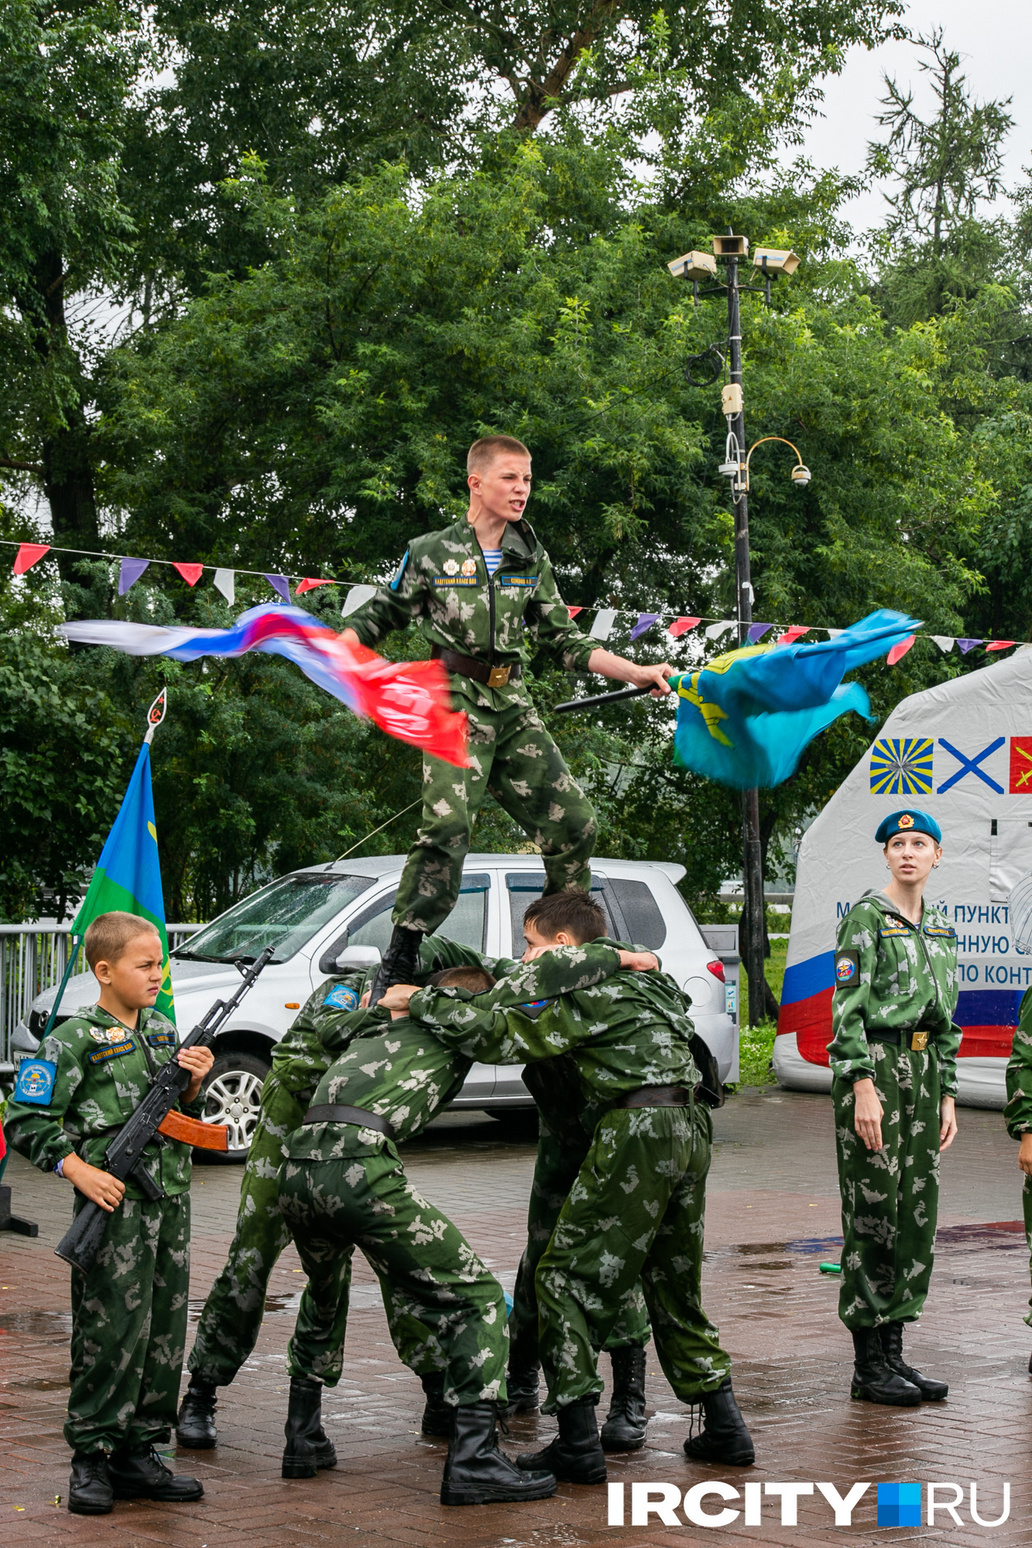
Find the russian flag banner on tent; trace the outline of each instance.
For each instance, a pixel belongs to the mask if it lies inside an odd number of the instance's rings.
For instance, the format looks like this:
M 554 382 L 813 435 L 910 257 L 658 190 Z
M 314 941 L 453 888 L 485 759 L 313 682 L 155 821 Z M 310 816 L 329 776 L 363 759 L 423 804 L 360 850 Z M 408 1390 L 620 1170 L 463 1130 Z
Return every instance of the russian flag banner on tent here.
M 62 625 L 59 632 L 75 642 L 108 646 L 136 656 L 165 655 L 181 661 L 193 661 L 209 655 L 234 657 L 252 651 L 281 655 L 298 666 L 310 680 L 345 704 L 355 715 L 372 720 L 382 731 L 456 766 L 467 767 L 465 714 L 452 711 L 448 673 L 439 660 L 398 663 L 387 661 L 365 647 L 349 645 L 337 632 L 298 607 L 266 603 L 243 613 L 231 629 L 150 626 L 115 620 L 91 620 Z

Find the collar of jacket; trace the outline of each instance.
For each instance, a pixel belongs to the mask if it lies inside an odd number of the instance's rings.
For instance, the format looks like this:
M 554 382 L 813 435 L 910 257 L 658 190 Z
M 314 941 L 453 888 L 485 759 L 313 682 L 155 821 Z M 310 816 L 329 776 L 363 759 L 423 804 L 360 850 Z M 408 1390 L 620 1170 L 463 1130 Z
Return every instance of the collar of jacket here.
M 885 916 L 904 921 L 908 926 L 916 931 L 925 928 L 930 924 L 939 925 L 943 924 L 948 925 L 948 919 L 936 906 L 925 901 L 921 924 L 917 926 L 898 910 L 881 890 L 871 890 L 863 895 L 859 902 L 873 905 Z
M 533 561 L 539 552 L 539 545 L 535 532 L 525 520 L 521 520 L 507 524 L 502 536 L 501 546 L 504 556 L 523 564 Z M 468 546 L 470 554 L 479 560 L 482 556 L 482 551 L 476 534 L 471 524 L 464 516 L 454 524 L 450 533 Z

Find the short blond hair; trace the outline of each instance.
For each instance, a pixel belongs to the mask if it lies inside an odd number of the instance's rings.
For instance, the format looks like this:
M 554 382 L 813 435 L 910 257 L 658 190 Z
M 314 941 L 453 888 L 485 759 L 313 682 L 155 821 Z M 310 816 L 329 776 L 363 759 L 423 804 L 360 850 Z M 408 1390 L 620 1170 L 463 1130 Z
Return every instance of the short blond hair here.
M 92 970 L 98 962 L 103 960 L 113 965 L 121 958 L 131 941 L 146 933 L 152 934 L 161 941 L 157 930 L 152 921 L 125 911 L 112 911 L 96 917 L 87 928 L 84 939 L 84 948 L 88 964 Z
M 499 456 L 512 455 L 531 457 L 529 449 L 519 440 L 506 435 L 491 435 L 479 439 L 472 444 L 467 455 L 467 473 L 481 472 Z

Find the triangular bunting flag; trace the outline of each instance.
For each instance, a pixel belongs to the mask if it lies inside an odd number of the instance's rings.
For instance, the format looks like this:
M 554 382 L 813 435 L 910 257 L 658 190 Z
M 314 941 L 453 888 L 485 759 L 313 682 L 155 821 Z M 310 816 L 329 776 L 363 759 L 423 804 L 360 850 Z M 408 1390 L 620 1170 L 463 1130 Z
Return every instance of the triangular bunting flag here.
M 607 640 L 612 632 L 617 616 L 617 609 L 598 609 L 588 637 L 600 640 Z
M 756 644 L 775 626 L 770 623 L 761 623 L 757 622 L 749 626 L 747 638 L 749 644 Z
M 347 617 L 364 605 L 376 595 L 378 587 L 366 584 L 351 587 L 345 598 L 342 610 L 342 616 Z
M 841 629 L 826 628 L 825 632 L 827 633 L 829 640 L 834 640 L 840 637 L 845 631 Z
M 235 572 L 231 569 L 218 567 L 215 571 L 213 582 L 215 586 L 231 606 L 235 604 Z
M 916 636 L 912 634 L 891 648 L 887 654 L 886 659 L 888 665 L 893 667 L 910 650 L 914 643 Z
M 131 558 L 123 558 L 120 563 L 120 570 L 117 590 L 119 596 L 123 596 L 142 575 L 149 566 L 150 561 L 145 559 Z
M 714 641 L 718 641 L 730 630 L 736 627 L 734 620 L 724 620 L 719 622 L 709 625 L 704 632 L 706 638 Z
M 983 643 L 981 639 L 975 638 L 957 638 L 956 643 L 962 654 L 966 654 L 975 647 Z
M 323 586 L 340 584 L 332 579 L 311 578 L 307 577 L 300 580 L 295 588 L 295 596 L 299 596 L 304 594 L 310 590 Z
M 1000 651 L 1011 647 L 1017 642 L 1004 640 L 995 640 L 986 643 L 985 648 L 987 652 L 991 652 Z
M 288 580 L 286 576 L 278 574 L 271 574 L 263 572 L 264 577 L 277 595 L 286 603 L 290 603 L 290 596 Z
M 697 626 L 701 619 L 700 617 L 680 616 L 670 625 L 667 631 L 670 638 L 675 639 L 679 638 L 690 630 Z
M 803 626 L 793 625 L 776 639 L 775 644 L 780 645 L 788 645 L 794 643 L 804 635 L 810 631 L 808 626 Z
M 577 606 L 579 607 L 568 607 L 568 610 L 571 620 L 577 616 L 580 612 L 584 610 L 583 607 Z
M 204 566 L 199 563 L 173 562 L 173 567 L 192 588 L 202 576 Z
M 23 543 L 19 546 L 13 565 L 13 574 L 17 576 L 25 573 L 49 551 L 51 545 L 45 544 Z
M 637 620 L 630 633 L 630 638 L 632 641 L 636 639 L 654 625 L 660 616 L 658 613 L 642 613 L 638 615 Z
M 936 636 L 931 636 L 934 642 L 943 653 L 948 653 L 952 651 L 955 641 L 954 637 Z

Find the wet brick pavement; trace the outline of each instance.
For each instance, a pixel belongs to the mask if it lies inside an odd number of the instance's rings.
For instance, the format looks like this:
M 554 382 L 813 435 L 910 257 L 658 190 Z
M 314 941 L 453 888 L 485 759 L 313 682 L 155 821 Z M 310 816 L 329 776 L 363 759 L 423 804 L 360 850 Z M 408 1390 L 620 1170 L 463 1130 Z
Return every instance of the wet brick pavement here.
M 0 1235 L 0 1543 L 5 1548 L 64 1543 L 70 1548 L 210 1548 L 460 1544 L 475 1548 L 573 1548 L 577 1545 L 798 1544 L 921 1542 L 1026 1544 L 1032 1536 L 1032 1384 L 1026 1370 L 1032 1333 L 1021 1321 L 1029 1291 L 1015 1152 L 996 1113 L 961 1110 L 962 1136 L 945 1160 L 938 1258 L 926 1314 L 908 1346 L 917 1363 L 951 1381 L 949 1402 L 913 1410 L 881 1409 L 848 1401 L 849 1345 L 835 1314 L 837 1280 L 818 1273 L 819 1262 L 838 1258 L 838 1213 L 829 1099 L 775 1091 L 741 1093 L 715 1116 L 718 1141 L 708 1211 L 705 1299 L 735 1360 L 735 1386 L 757 1443 L 757 1466 L 743 1473 L 688 1464 L 680 1451 L 690 1415 L 673 1397 L 649 1352 L 649 1444 L 639 1453 L 610 1460 L 610 1481 L 676 1484 L 680 1490 L 717 1478 L 731 1485 L 831 1481 L 844 1496 L 854 1481 L 921 1482 L 958 1482 L 965 1491 L 958 1522 L 940 1509 L 933 1525 L 878 1528 L 873 1486 L 856 1507 L 852 1527 L 835 1528 L 831 1508 L 819 1493 L 799 1498 L 798 1525 L 782 1524 L 779 1496 L 764 1495 L 760 1526 L 736 1522 L 709 1533 L 687 1524 L 607 1525 L 607 1490 L 562 1486 L 553 1500 L 522 1506 L 444 1510 L 436 1499 L 445 1446 L 419 1436 L 422 1390 L 393 1354 L 372 1275 L 359 1257 L 343 1380 L 323 1405 L 341 1465 L 311 1481 L 283 1481 L 278 1474 L 286 1396 L 283 1355 L 302 1281 L 295 1255 L 286 1255 L 275 1273 L 259 1349 L 218 1407 L 221 1443 L 213 1453 L 180 1453 L 178 1466 L 202 1476 L 207 1494 L 196 1507 L 123 1503 L 101 1520 L 71 1517 L 54 1499 L 67 1493 L 68 1453 L 60 1434 L 67 1389 L 67 1270 L 51 1253 L 68 1217 L 68 1190 L 13 1157 L 4 1180 L 14 1185 L 15 1210 L 41 1223 L 36 1241 Z M 520 1249 L 534 1146 L 475 1116 L 447 1116 L 405 1158 L 419 1187 L 449 1212 L 506 1286 L 511 1287 Z M 196 1315 L 231 1237 L 239 1172 L 211 1166 L 195 1169 L 192 1295 Z M 531 1416 L 513 1421 L 509 1449 L 524 1449 L 552 1432 L 552 1421 Z M 998 1528 L 972 1524 L 968 1488 L 978 1485 L 978 1512 L 990 1522 L 1000 1515 L 1003 1482 L 1011 1483 L 1011 1518 Z M 725 1503 L 710 1495 L 703 1509 L 716 1513 Z

